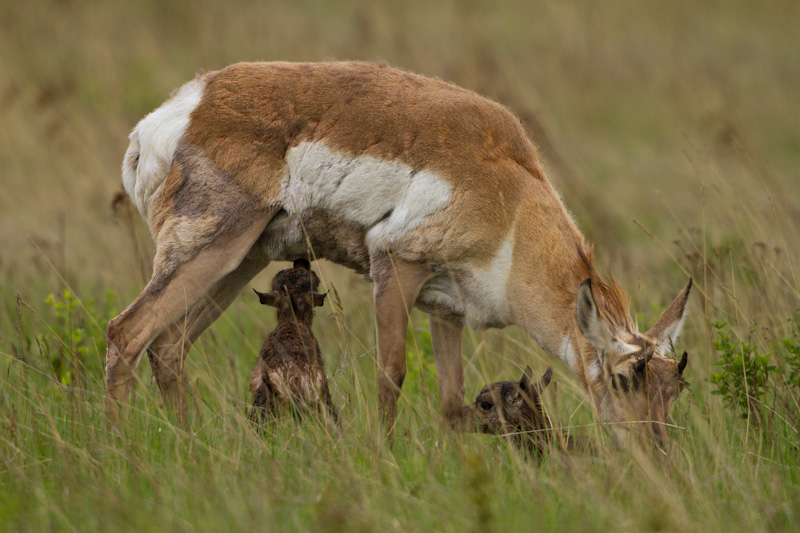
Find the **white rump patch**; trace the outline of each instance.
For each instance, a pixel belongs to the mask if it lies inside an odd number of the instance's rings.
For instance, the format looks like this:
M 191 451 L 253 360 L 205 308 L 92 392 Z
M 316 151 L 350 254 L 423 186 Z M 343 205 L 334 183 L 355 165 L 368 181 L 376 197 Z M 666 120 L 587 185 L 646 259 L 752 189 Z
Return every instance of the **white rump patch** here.
M 366 243 L 370 251 L 387 247 L 423 223 L 425 217 L 449 205 L 452 188 L 449 183 L 431 172 L 417 171 L 402 163 L 377 159 L 369 156 L 352 157 L 332 151 L 323 142 L 304 142 L 288 151 L 286 157 L 288 174 L 281 193 L 282 204 L 290 215 L 299 216 L 307 209 L 321 209 L 367 228 Z
M 197 78 L 184 85 L 173 94 L 170 99 L 140 121 L 130 134 L 130 144 L 126 153 L 122 169 L 124 189 L 142 214 L 147 220 L 149 207 L 152 199 L 167 177 L 178 143 L 185 133 L 190 121 L 190 115 L 200 102 L 205 85 L 205 79 Z

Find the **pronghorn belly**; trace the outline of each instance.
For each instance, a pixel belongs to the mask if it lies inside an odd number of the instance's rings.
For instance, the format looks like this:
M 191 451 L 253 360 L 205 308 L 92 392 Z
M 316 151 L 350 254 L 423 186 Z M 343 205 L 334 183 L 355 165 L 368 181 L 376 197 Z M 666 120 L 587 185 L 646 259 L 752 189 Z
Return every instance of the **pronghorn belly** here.
M 263 253 L 270 261 L 291 261 L 299 257 L 308 257 L 310 244 L 313 259 L 326 259 L 366 275 L 369 271 L 369 252 L 365 243 L 366 228 L 321 210 L 308 210 L 299 217 L 290 214 L 284 209 L 279 212 L 267 226 L 257 246 L 259 253 Z

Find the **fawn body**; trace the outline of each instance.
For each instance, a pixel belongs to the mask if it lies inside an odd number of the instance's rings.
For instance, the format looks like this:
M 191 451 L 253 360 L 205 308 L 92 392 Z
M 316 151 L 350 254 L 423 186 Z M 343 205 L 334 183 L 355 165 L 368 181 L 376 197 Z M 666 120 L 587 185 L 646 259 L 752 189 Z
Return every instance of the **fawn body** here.
M 305 259 L 297 259 L 293 268 L 280 271 L 273 280 L 271 293 L 257 293 L 262 304 L 277 307 L 278 324 L 265 341 L 250 380 L 250 389 L 254 408 L 252 417 L 264 420 L 279 415 L 281 411 L 289 411 L 299 418 L 305 413 L 317 412 L 330 417 L 334 422 L 338 421 L 338 415 L 330 396 L 324 364 L 318 342 L 312 331 L 313 307 L 323 306 L 325 295 L 316 292 L 320 281 Z

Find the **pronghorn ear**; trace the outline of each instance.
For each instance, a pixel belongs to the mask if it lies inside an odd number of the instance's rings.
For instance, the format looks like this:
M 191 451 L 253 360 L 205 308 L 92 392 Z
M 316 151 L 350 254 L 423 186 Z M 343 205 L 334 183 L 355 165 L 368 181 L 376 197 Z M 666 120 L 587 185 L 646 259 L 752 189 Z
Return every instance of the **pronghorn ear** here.
M 578 325 L 581 332 L 592 345 L 599 353 L 609 350 L 613 337 L 610 330 L 600 316 L 593 294 L 592 289 L 591 279 L 588 278 L 581 283 L 576 298 L 576 312 Z
M 313 306 L 316 307 L 323 306 L 327 293 L 315 293 L 317 292 L 313 293 Z
M 645 335 L 655 342 L 661 353 L 665 353 L 670 350 L 671 346 L 677 339 L 682 327 L 687 310 L 687 303 L 692 283 L 691 277 L 689 282 L 665 311 L 661 315 Z
M 281 296 L 277 291 L 273 291 L 269 293 L 261 293 L 255 289 L 252 290 L 258 295 L 260 303 L 263 305 L 267 305 L 275 307 L 279 307 L 281 300 Z

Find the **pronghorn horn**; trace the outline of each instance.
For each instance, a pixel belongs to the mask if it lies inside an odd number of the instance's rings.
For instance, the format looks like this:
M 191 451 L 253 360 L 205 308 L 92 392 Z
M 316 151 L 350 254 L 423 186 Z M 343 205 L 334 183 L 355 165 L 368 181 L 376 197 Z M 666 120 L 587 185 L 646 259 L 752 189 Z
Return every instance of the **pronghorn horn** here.
M 687 364 L 688 360 L 688 354 L 685 350 L 678 364 L 678 370 L 679 374 L 682 374 Z

